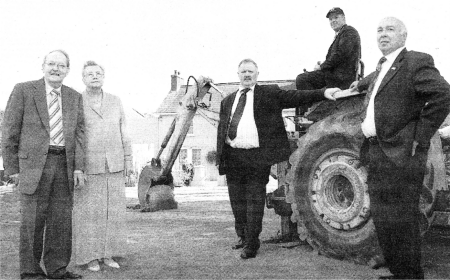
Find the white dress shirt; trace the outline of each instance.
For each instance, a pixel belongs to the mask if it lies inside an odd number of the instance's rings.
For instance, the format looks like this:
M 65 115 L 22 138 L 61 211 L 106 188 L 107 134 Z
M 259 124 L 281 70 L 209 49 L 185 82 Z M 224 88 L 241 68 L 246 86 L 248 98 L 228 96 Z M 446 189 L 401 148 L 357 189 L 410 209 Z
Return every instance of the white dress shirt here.
M 259 140 L 258 133 L 254 117 L 254 87 L 253 85 L 246 94 L 246 102 L 243 113 L 238 125 L 236 138 L 232 141 L 227 135 L 226 139 L 226 143 L 235 148 L 250 149 L 259 147 Z M 235 98 L 232 108 L 231 114 L 229 122 L 231 122 L 232 117 L 235 111 L 241 95 L 241 91 L 245 88 L 240 86 Z
M 53 98 L 52 94 L 52 90 L 56 90 L 60 93 L 58 97 L 58 102 L 60 107 L 61 113 L 62 115 L 62 102 L 61 91 L 61 87 L 57 88 L 54 88 L 49 85 L 46 82 L 45 84 L 46 93 L 47 107 L 47 109 L 50 103 Z M 64 134 L 64 130 L 63 133 L 63 139 L 59 144 L 58 146 L 65 146 Z M 55 142 L 50 138 L 50 145 L 57 146 Z M 63 121 L 62 119 L 62 124 L 64 128 L 64 125 Z
M 401 51 L 406 47 L 404 46 L 385 56 L 386 60 L 381 66 L 381 69 L 374 86 L 369 102 L 366 113 L 366 117 L 362 123 L 361 126 L 363 133 L 367 138 L 377 136 L 376 132 L 375 119 L 374 104 L 374 100 L 380 85 L 386 74 L 389 70 L 397 57 Z

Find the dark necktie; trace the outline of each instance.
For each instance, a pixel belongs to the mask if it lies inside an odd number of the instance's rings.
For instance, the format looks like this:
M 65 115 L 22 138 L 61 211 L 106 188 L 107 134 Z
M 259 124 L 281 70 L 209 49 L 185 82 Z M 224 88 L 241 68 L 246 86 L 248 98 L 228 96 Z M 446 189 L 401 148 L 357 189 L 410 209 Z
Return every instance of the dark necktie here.
M 246 102 L 246 94 L 250 89 L 248 88 L 244 88 L 246 89 L 241 90 L 241 95 L 234 113 L 229 127 L 228 134 L 229 138 L 232 140 L 236 138 L 238 125 L 243 113 Z
M 387 59 L 383 56 L 379 61 L 376 68 L 376 72 L 374 77 L 369 86 L 368 91 L 365 98 L 364 103 L 365 108 L 367 108 L 376 82 L 377 82 L 378 76 L 381 70 L 381 67 L 382 65 Z

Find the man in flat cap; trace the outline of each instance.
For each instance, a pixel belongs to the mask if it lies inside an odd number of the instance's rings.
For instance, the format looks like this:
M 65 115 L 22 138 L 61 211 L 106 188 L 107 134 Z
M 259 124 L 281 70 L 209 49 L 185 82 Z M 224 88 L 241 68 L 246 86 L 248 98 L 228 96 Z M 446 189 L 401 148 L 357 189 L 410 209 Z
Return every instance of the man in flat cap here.
M 322 63 L 315 65 L 314 71 L 303 73 L 297 76 L 296 81 L 296 89 L 309 90 L 324 88 L 331 88 L 335 87 L 343 89 L 347 89 L 356 78 L 356 74 L 358 67 L 358 63 L 361 56 L 361 44 L 359 34 L 355 28 L 346 24 L 346 20 L 345 15 L 342 9 L 337 7 L 332 9 L 325 15 L 329 20 L 330 26 L 335 32 L 335 36 L 326 56 L 326 60 Z

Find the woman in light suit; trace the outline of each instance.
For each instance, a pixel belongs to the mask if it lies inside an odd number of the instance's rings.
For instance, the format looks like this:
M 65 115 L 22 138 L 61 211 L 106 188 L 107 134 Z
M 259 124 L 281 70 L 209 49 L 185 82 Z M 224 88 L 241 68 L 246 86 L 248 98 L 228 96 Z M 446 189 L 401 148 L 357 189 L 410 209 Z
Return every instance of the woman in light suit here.
M 109 267 L 120 268 L 120 265 L 111 257 L 122 255 L 126 242 L 126 236 L 124 232 L 126 208 L 125 187 L 125 179 L 132 171 L 132 154 L 130 141 L 126 135 L 125 118 L 121 101 L 118 97 L 107 93 L 102 90 L 104 78 L 104 68 L 92 61 L 86 61 L 83 70 L 83 81 L 87 87 L 83 94 L 83 100 L 85 123 L 85 151 L 86 155 L 85 164 L 87 179 L 85 187 L 76 190 L 74 195 L 73 232 L 73 258 L 77 265 L 87 264 L 90 271 L 100 271 L 100 260 Z

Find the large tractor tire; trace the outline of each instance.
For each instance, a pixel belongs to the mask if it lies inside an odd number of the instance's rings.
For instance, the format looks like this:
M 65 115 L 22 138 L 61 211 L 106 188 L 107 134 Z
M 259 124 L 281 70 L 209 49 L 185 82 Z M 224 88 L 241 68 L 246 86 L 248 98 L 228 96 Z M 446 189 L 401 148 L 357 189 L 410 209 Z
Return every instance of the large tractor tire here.
M 300 138 L 298 142 L 298 148 L 290 157 L 291 168 L 289 185 L 294 194 L 292 207 L 294 212 L 293 219 L 300 226 L 305 226 L 308 233 L 308 241 L 322 254 L 341 259 L 350 259 L 359 263 L 368 263 L 375 255 L 381 255 L 377 240 L 373 223 L 370 217 L 370 200 L 366 182 L 367 178 L 367 170 L 359 163 L 359 149 L 363 139 L 362 133 L 359 128 L 360 122 L 359 117 L 354 114 L 348 115 L 331 116 L 311 126 L 307 134 Z
M 291 169 L 288 176 L 289 190 L 287 196 L 287 202 L 291 203 L 293 212 L 292 221 L 298 224 L 300 233 L 306 230 L 308 241 L 322 254 L 336 258 L 350 260 L 357 263 L 374 265 L 382 256 L 378 243 L 373 222 L 370 215 L 370 200 L 367 184 L 367 170 L 359 163 L 359 150 L 363 140 L 363 135 L 360 128 L 361 120 L 359 113 L 354 111 L 330 116 L 316 123 L 308 129 L 308 133 L 299 139 L 297 144 L 298 148 L 290 157 Z M 423 214 L 423 233 L 427 230 L 432 218 L 432 210 L 435 198 L 435 191 L 439 186 L 443 168 L 443 160 L 441 167 L 439 157 L 439 145 L 430 150 L 430 154 L 435 153 L 431 162 L 429 155 L 428 170 L 421 199 L 421 207 Z

